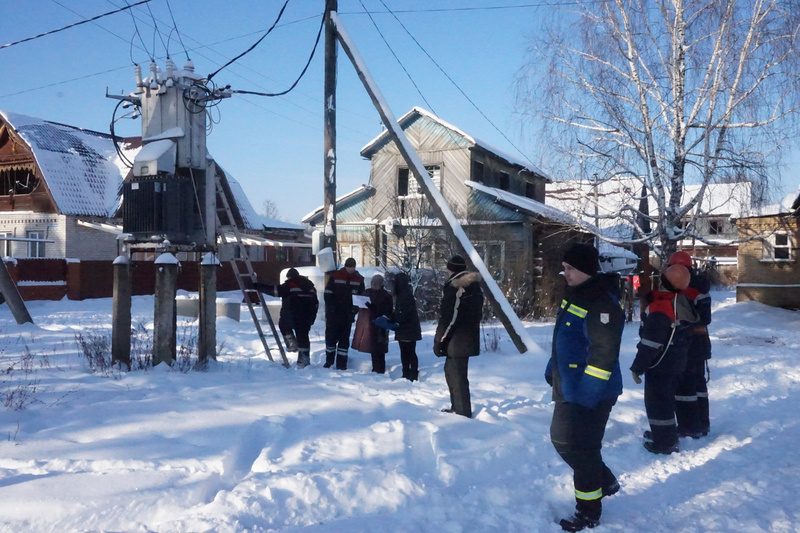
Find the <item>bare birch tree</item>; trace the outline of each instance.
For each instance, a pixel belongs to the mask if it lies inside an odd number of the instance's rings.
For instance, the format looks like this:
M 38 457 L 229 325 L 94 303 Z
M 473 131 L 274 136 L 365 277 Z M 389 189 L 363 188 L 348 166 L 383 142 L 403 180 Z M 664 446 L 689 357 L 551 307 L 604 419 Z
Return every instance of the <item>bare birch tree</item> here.
M 662 258 L 672 252 L 680 239 L 700 236 L 694 233 L 694 220 L 702 211 L 701 201 L 709 184 L 745 174 L 750 180 L 767 184 L 774 177 L 781 150 L 797 131 L 798 103 L 798 26 L 800 7 L 798 0 L 609 0 L 579 3 L 538 36 L 517 81 L 518 110 L 532 120 L 546 119 L 544 130 L 576 174 L 580 163 L 582 172 L 601 180 L 624 176 L 640 180 L 642 185 L 626 203 L 629 207 L 616 215 L 638 229 L 639 241 L 660 246 Z M 643 189 L 658 210 L 641 214 L 637 198 Z M 686 196 L 683 189 L 690 184 L 700 185 L 696 194 Z

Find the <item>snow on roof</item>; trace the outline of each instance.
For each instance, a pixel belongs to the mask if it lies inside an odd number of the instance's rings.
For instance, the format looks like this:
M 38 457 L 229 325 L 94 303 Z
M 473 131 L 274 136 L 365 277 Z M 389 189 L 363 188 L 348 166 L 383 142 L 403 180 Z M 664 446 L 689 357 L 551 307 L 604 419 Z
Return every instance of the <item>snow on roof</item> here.
M 373 190 L 375 188 L 370 185 L 362 185 L 360 187 L 341 196 L 336 198 L 337 205 L 356 197 L 362 193 Z M 305 215 L 301 220 L 302 222 L 306 223 L 316 216 L 322 213 L 324 206 L 319 206 L 319 207 Z
M 303 230 L 303 226 L 264 217 L 256 212 L 240 184 L 233 176 L 217 163 L 217 165 L 224 173 L 229 186 L 244 223 L 247 229 L 256 230 L 262 230 L 265 226 L 269 228 Z
M 116 152 L 110 135 L 46 121 L 33 117 L 0 110 L 0 114 L 30 147 L 60 213 L 67 215 L 86 215 L 112 217 L 121 203 L 120 188 L 128 169 Z M 125 154 L 131 161 L 138 149 L 125 148 Z
M 546 185 L 546 202 L 580 218 L 593 220 L 596 206 L 597 225 L 603 229 L 619 224 L 619 219 L 614 216 L 628 207 L 638 209 L 639 199 L 642 187 L 641 181 L 635 178 L 617 178 L 598 182 L 570 180 L 551 183 Z M 723 215 L 736 218 L 752 211 L 752 185 L 749 181 L 736 183 L 708 184 L 699 207 L 702 213 L 709 215 Z M 687 202 L 699 193 L 700 185 L 688 185 L 684 188 L 683 203 Z M 656 212 L 655 200 L 649 197 L 648 202 L 651 214 Z
M 494 197 L 501 201 L 530 213 L 540 215 L 554 221 L 569 225 L 580 226 L 586 225 L 577 218 L 564 211 L 554 207 L 546 205 L 540 202 L 499 189 L 490 187 L 469 180 L 465 182 L 468 187 Z
M 545 173 L 531 163 L 523 161 L 512 156 L 501 150 L 470 135 L 459 128 L 443 120 L 431 112 L 421 107 L 415 106 L 408 112 L 398 119 L 397 123 L 401 124 L 415 114 L 425 117 L 458 134 L 470 143 L 498 156 L 512 164 L 519 166 L 528 171 L 543 177 L 550 179 Z M 385 130 L 374 138 L 361 149 L 360 153 L 367 151 L 386 139 L 389 135 L 389 131 Z
M 791 213 L 795 212 L 800 201 L 800 185 L 796 189 L 785 196 L 777 203 L 769 205 L 764 207 L 757 213 L 754 214 L 758 216 L 779 215 L 777 214 Z
M 581 220 L 555 207 L 546 205 L 540 202 L 499 189 L 485 186 L 471 181 L 466 181 L 467 186 L 473 189 L 495 197 L 500 201 L 530 213 L 540 215 L 554 221 L 579 228 L 590 233 L 601 235 L 611 238 L 620 238 L 612 231 L 615 227 L 600 228 Z M 609 257 L 619 257 L 635 259 L 637 256 L 624 248 L 605 241 L 601 240 L 598 248 L 602 256 Z

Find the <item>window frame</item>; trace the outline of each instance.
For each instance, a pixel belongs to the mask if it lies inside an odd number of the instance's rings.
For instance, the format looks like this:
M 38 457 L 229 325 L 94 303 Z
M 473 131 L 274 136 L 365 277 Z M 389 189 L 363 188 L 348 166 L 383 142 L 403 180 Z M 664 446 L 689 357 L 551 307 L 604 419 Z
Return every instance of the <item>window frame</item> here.
M 795 260 L 793 253 L 793 238 L 791 233 L 786 231 L 781 231 L 768 234 L 762 241 L 762 253 L 761 262 L 791 262 Z M 786 244 L 777 244 L 777 237 L 786 238 Z M 785 251 L 786 257 L 778 257 L 778 250 Z
M 44 242 L 28 242 L 28 258 L 46 258 L 46 247 Z M 33 239 L 46 239 L 45 230 L 28 230 L 26 233 L 26 238 Z

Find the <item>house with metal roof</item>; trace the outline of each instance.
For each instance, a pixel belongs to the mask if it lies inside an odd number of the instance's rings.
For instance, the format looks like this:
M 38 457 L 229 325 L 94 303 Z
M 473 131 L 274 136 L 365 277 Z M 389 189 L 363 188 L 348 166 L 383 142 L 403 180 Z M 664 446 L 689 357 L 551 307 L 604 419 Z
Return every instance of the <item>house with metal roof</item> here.
M 519 315 L 551 313 L 555 305 L 561 254 L 566 241 L 591 239 L 589 232 L 580 229 L 578 220 L 561 211 L 544 205 L 545 186 L 550 180 L 542 171 L 487 144 L 422 108 L 415 107 L 397 120 L 440 191 L 485 263 L 507 295 Z M 440 223 L 435 217 L 399 150 L 385 130 L 362 148 L 361 155 L 371 161 L 370 183 L 342 197 L 337 205 L 336 226 L 340 260 L 353 256 L 359 265 L 410 268 L 442 268 L 454 250 Z M 323 210 L 319 208 L 304 217 L 302 222 L 314 226 L 323 225 Z

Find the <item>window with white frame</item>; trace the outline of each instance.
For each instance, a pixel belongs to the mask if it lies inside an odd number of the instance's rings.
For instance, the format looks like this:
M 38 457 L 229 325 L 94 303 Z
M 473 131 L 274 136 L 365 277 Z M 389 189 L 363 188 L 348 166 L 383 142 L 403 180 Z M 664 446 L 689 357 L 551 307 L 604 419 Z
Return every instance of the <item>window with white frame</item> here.
M 792 239 L 790 233 L 774 233 L 765 238 L 762 245 L 762 260 L 767 261 L 789 261 L 793 260 L 792 251 Z
M 42 258 L 46 257 L 45 252 L 45 242 L 28 242 L 28 257 L 35 258 Z M 26 232 L 26 237 L 32 239 L 45 239 L 44 231 L 40 230 L 30 231 Z
M 7 240 L 2 240 L 0 243 L 0 256 L 5 257 L 12 257 L 12 242 Z M 0 237 L 13 237 L 13 234 L 10 232 L 0 232 Z
M 341 254 L 340 261 L 341 264 L 344 264 L 345 260 L 352 257 L 356 262 L 357 268 L 363 266 L 363 248 L 361 244 L 350 244 L 348 245 L 340 245 Z

